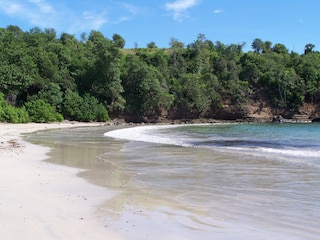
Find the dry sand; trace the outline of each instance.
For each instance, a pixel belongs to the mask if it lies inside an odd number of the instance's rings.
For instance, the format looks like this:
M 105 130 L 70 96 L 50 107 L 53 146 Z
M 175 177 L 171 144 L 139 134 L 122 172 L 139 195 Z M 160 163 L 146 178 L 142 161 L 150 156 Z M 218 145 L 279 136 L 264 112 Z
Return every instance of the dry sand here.
M 77 123 L 75 124 L 69 123 L 39 124 L 32 123 L 28 124 L 0 124 L 0 187 L 1 191 L 0 204 L 0 239 L 16 240 L 38 240 L 55 240 L 59 239 L 74 240 L 88 239 L 92 240 L 111 239 L 123 239 L 123 237 L 109 230 L 102 223 L 96 213 L 98 206 L 106 200 L 106 196 L 111 198 L 115 194 L 107 189 L 90 184 L 83 179 L 76 176 L 81 170 L 52 164 L 42 161 L 47 158 L 46 154 L 50 149 L 45 147 L 32 144 L 22 140 L 21 134 L 47 129 L 89 126 L 96 126 L 99 124 Z

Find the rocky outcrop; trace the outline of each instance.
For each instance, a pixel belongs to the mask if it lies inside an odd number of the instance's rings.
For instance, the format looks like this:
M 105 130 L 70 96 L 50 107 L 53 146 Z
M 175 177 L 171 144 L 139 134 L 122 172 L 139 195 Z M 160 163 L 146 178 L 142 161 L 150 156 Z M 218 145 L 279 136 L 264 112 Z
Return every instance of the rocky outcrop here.
M 219 109 L 213 109 L 207 116 L 196 116 L 189 112 L 183 111 L 180 109 L 171 109 L 171 110 L 147 116 L 139 117 L 138 116 L 129 114 L 118 117 L 125 122 L 142 123 L 140 122 L 151 123 L 199 123 L 221 121 L 253 122 L 312 122 L 320 122 L 320 105 L 306 104 L 295 110 L 281 109 L 274 108 L 266 102 L 259 100 L 260 101 L 250 102 L 236 106 L 230 104 L 223 105 L 223 107 Z
M 310 122 L 314 119 L 320 118 L 320 105 L 306 104 L 294 110 L 274 108 L 266 103 L 260 101 L 260 102 L 251 103 L 247 105 L 248 111 L 248 117 L 253 118 L 260 122 L 271 122 L 269 121 L 276 122 Z

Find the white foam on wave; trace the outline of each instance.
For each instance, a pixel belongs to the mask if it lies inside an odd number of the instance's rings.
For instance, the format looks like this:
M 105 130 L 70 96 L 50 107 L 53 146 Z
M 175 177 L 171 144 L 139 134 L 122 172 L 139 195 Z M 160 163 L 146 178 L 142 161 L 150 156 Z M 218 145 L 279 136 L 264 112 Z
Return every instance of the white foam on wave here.
M 299 165 L 306 165 L 319 168 L 320 166 L 319 162 L 320 156 L 320 151 L 316 150 L 302 149 L 280 149 L 260 147 L 253 148 L 255 147 L 249 148 L 229 147 L 226 149 L 228 149 L 233 152 L 242 152 L 243 154 L 247 154 L 257 156 L 263 156 L 269 158 L 267 159 L 278 160 L 288 162 Z
M 137 127 L 124 128 L 111 131 L 105 133 L 104 136 L 110 137 L 118 139 L 133 141 L 137 141 L 153 143 L 165 144 L 181 146 L 190 146 L 187 144 L 183 141 L 179 139 L 173 139 L 169 137 L 166 137 L 156 133 L 156 130 L 179 127 L 175 125 L 163 125 L 159 126 L 154 125 L 150 126 L 135 126 Z
M 320 160 L 320 151 L 316 150 L 308 149 L 279 149 L 275 148 L 257 147 L 253 147 L 247 148 L 249 147 L 244 148 L 236 147 L 231 147 L 228 149 L 230 149 L 238 151 L 257 152 L 258 153 L 259 152 L 263 154 L 265 153 L 272 154 L 279 156 L 281 155 L 284 156 L 300 157 L 315 158 L 319 158 Z
M 281 154 L 293 156 L 298 157 L 305 157 L 320 158 L 320 151 L 308 149 L 281 149 L 265 148 L 260 149 L 264 152 L 271 153 Z

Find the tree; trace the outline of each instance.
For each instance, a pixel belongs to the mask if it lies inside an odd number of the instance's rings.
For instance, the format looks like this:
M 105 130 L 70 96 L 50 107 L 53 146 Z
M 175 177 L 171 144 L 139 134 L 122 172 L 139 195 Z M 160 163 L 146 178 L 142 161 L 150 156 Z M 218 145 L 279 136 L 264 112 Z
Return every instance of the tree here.
M 11 101 L 14 105 L 16 99 L 19 94 L 27 90 L 37 78 L 37 72 L 38 72 L 36 64 L 34 62 L 29 49 L 24 41 L 24 39 L 19 37 L 21 34 L 18 28 L 14 28 L 15 33 L 8 30 L 4 30 L 1 37 L 0 50 L 0 92 L 4 93 L 5 98 L 10 98 L 13 100 Z
M 193 72 L 197 72 L 200 76 L 204 70 L 205 72 L 207 68 L 210 68 L 211 61 L 213 49 L 210 43 L 206 38 L 204 34 L 198 34 L 196 41 L 191 44 L 188 45 L 188 49 L 190 56 L 190 65 L 189 65 L 193 70 Z
M 152 48 L 150 49 L 157 48 L 156 43 L 153 41 L 147 44 L 147 48 Z
M 279 54 L 288 54 L 288 50 L 285 46 L 285 45 L 279 43 L 275 44 L 272 48 L 272 51 Z
M 114 34 L 112 38 L 113 39 L 113 43 L 114 43 L 116 47 L 123 48 L 124 48 L 126 42 L 122 36 L 118 34 Z
M 255 39 L 254 39 L 251 45 L 253 50 L 255 51 L 253 52 L 260 54 L 261 52 L 264 48 L 264 43 L 261 39 L 257 38 Z
M 307 54 L 312 53 L 315 46 L 314 44 L 308 43 L 310 44 L 306 44 L 304 50 L 304 54 Z
M 307 100 L 313 103 L 317 102 L 320 98 L 320 71 L 319 67 L 320 61 L 320 54 L 316 52 L 312 52 L 307 54 L 300 57 L 300 62 L 295 66 L 296 70 L 304 84 L 305 85 L 301 88 L 306 91 L 305 92 L 305 96 Z
M 121 54 L 118 47 L 114 46 L 111 41 L 105 38 L 102 33 L 96 31 L 92 31 L 88 39 L 87 46 L 87 51 L 92 54 L 86 68 L 86 72 L 82 78 L 80 84 L 80 88 L 84 93 L 89 91 L 102 102 L 106 102 L 109 111 L 120 111 L 124 109 L 125 100 L 122 95 L 123 91 L 123 88 L 120 77 L 121 73 Z
M 77 92 L 72 91 L 68 89 L 69 90 L 66 90 L 63 103 L 63 115 L 64 115 L 66 119 L 78 120 L 82 119 L 81 118 L 82 113 L 80 107 L 82 104 L 83 99 L 81 97 Z
M 183 43 L 178 41 L 177 39 L 173 38 L 171 38 L 169 44 L 172 50 L 173 62 L 174 69 L 175 68 L 176 68 L 178 64 L 178 56 L 179 50 L 183 48 L 184 46 L 184 44 Z
M 139 116 L 147 115 L 151 115 L 157 113 L 162 109 L 167 109 L 171 106 L 173 98 L 168 91 L 168 87 L 164 79 L 162 74 L 153 66 L 146 64 L 146 62 L 142 61 L 136 56 L 128 55 L 126 61 L 127 66 L 125 72 L 122 77 L 124 86 L 124 95 L 127 103 L 126 110 L 131 113 L 136 114 Z
M 75 40 L 75 36 L 71 34 L 66 33 L 62 33 L 60 37 L 60 41 L 61 41 L 63 45 L 67 45 L 69 41 L 70 42 L 74 42 Z
M 264 44 L 263 53 L 268 53 L 272 51 L 272 42 L 270 41 L 265 41 Z
M 53 28 L 46 28 L 45 31 L 44 31 L 47 38 L 47 41 L 50 42 L 55 40 L 56 38 L 56 30 Z
M 83 34 L 82 32 L 80 36 L 80 40 L 83 44 L 84 43 L 87 41 L 87 35 L 84 31 Z
M 179 100 L 178 106 L 182 109 L 185 115 L 188 116 L 197 117 L 205 115 L 210 108 L 211 104 L 211 100 L 210 95 L 207 95 L 206 87 L 201 80 L 198 74 L 189 73 L 184 75 L 181 79 L 181 85 L 182 89 L 180 91 L 180 95 L 177 99 Z
M 53 107 L 54 107 L 57 112 L 61 112 L 61 107 L 63 100 L 63 92 L 62 92 L 60 87 L 58 84 L 51 82 L 43 88 L 42 88 L 37 95 L 36 99 L 41 99 L 48 103 Z
M 22 39 L 24 34 L 22 30 L 21 31 L 20 27 L 13 25 L 9 25 L 7 28 L 7 30 L 13 33 L 13 37 L 16 38 L 20 38 Z
M 248 81 L 251 86 L 252 87 L 256 89 L 260 87 L 258 84 L 260 78 L 262 74 L 262 70 L 261 67 L 263 63 L 264 56 L 255 54 L 251 52 L 248 52 L 243 55 L 240 60 L 241 66 L 241 71 L 239 74 L 240 79 L 244 81 Z

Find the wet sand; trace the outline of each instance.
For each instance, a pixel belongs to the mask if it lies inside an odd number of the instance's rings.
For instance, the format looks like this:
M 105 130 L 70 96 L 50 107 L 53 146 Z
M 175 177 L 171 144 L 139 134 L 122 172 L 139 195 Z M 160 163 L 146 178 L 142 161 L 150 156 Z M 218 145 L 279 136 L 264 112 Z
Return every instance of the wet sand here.
M 182 239 L 186 240 L 195 239 L 206 239 L 213 234 L 219 234 L 219 230 L 214 227 L 205 225 L 200 218 L 208 218 L 202 209 L 186 206 L 175 199 L 176 192 L 165 191 L 165 195 L 153 194 L 157 189 L 153 189 L 153 193 L 148 190 L 133 180 L 138 173 L 134 171 L 127 171 L 125 167 L 120 164 L 123 160 L 123 156 L 124 145 L 127 141 L 118 140 L 104 137 L 103 133 L 119 127 L 113 126 L 102 127 L 86 129 L 71 129 L 67 130 L 67 136 L 63 136 L 62 130 L 42 132 L 33 136 L 29 135 L 27 140 L 35 143 L 52 147 L 47 162 L 83 170 L 78 172 L 78 176 L 93 184 L 104 188 L 108 191 L 116 193 L 110 198 L 105 197 L 104 201 L 99 204 L 96 209 L 96 214 L 99 218 L 101 224 L 110 230 L 128 239 L 151 239 L 155 240 L 170 239 Z M 149 145 L 141 143 L 145 147 Z M 139 142 L 136 146 L 140 146 Z
M 50 129 L 95 126 L 100 124 L 76 123 L 32 124 L 0 124 L 0 187 L 1 191 L 0 206 L 0 239 L 8 239 L 12 240 L 17 239 L 43 240 L 50 239 L 75 239 L 79 240 L 84 239 L 125 239 L 124 237 L 112 231 L 102 224 L 97 214 L 97 210 L 102 203 L 108 198 L 112 198 L 116 193 L 108 189 L 90 184 L 85 180 L 76 176 L 84 170 L 49 163 L 43 160 L 48 158 L 47 154 L 50 150 L 50 148 L 32 144 L 22 140 L 21 134 Z

